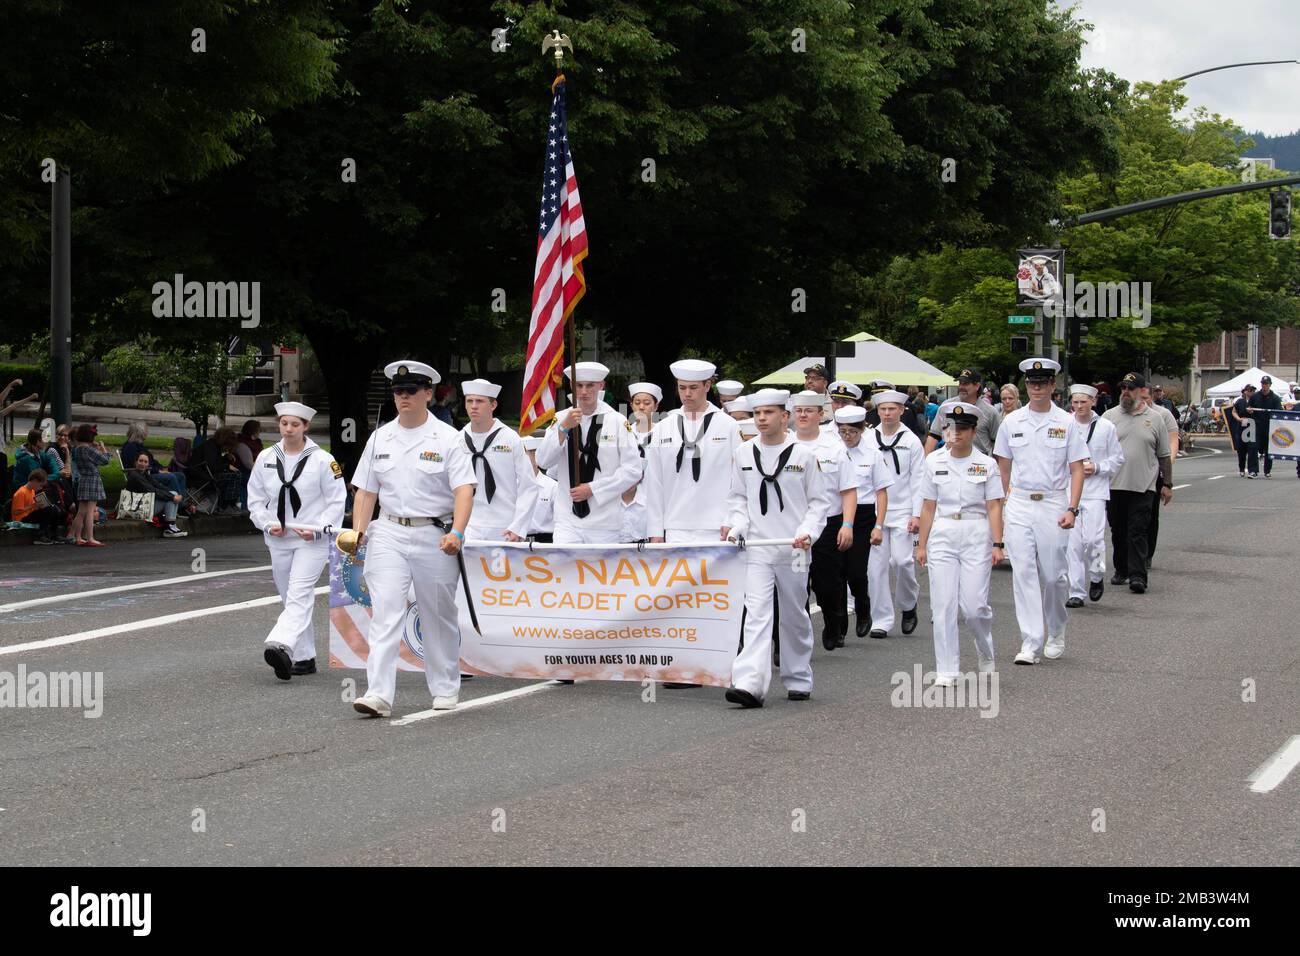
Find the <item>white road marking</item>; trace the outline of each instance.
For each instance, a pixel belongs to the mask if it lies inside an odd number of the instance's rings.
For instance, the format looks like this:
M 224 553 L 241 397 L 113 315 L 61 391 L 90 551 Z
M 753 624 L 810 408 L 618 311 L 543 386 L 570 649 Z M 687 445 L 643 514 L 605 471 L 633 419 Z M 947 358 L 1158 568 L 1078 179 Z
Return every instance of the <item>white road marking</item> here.
M 414 722 L 455 713 L 529 695 L 551 687 L 560 686 L 557 681 L 545 681 L 512 690 L 473 699 L 459 704 L 454 710 L 428 710 L 420 711 L 399 719 L 390 721 L 390 726 L 404 726 Z
M 251 573 L 271 570 L 271 565 L 199 573 L 131 584 L 33 599 L 0 605 L 0 613 L 7 613 L 26 608 L 88 598 L 129 591 L 158 587 L 229 575 Z
M 15 645 L 0 647 L 0 656 L 17 654 L 22 652 L 66 645 L 143 630 L 160 627 L 197 618 L 279 603 L 281 599 L 277 594 L 263 598 L 149 618 L 123 624 Z M 316 595 L 329 593 L 328 585 L 314 589 Z
M 1267 761 L 1258 768 L 1248 779 L 1251 792 L 1266 793 L 1277 787 L 1300 762 L 1300 734 L 1291 737 L 1287 743 Z
M 1171 490 L 1177 490 L 1191 486 L 1188 484 L 1181 484 L 1173 486 Z
M 1215 475 L 1217 476 L 1212 476 L 1207 479 L 1208 480 L 1217 480 L 1221 479 L 1225 477 L 1224 475 Z

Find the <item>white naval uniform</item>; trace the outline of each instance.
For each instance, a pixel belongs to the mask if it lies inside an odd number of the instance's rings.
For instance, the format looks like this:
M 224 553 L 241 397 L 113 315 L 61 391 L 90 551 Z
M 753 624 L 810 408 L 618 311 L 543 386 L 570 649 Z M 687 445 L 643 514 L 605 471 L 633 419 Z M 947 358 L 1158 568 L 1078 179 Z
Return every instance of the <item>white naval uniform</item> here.
M 472 425 L 467 425 L 460 431 L 463 445 L 467 436 L 483 459 L 477 460 L 466 445 L 477 483 L 471 519 L 465 531 L 466 538 L 500 541 L 508 530 L 522 538 L 528 535 L 538 489 L 531 464 L 525 453 L 522 440 L 514 430 L 494 419 L 488 429 L 481 433 L 472 431 Z M 491 469 L 495 486 L 491 503 L 487 499 L 486 475 L 484 464 Z
M 896 610 L 908 611 L 917 607 L 919 591 L 913 554 L 914 536 L 907 531 L 908 520 L 919 513 L 914 501 L 918 474 L 925 459 L 924 446 L 913 431 L 900 423 L 894 437 L 886 439 L 878 426 L 865 431 L 861 440 L 877 450 L 894 482 L 888 493 L 888 515 L 882 520 L 878 515 L 877 524 L 883 524 L 881 544 L 873 548 L 868 567 L 872 628 L 889 632 L 894 625 Z M 889 571 L 894 570 L 896 583 L 892 595 L 889 586 Z M 882 444 L 894 451 L 882 450 Z
M 1096 470 L 1093 475 L 1085 477 L 1080 504 L 1081 512 L 1069 534 L 1068 559 L 1069 597 L 1086 598 L 1090 583 L 1102 582 L 1106 571 L 1105 554 L 1106 503 L 1110 496 L 1110 480 L 1123 463 L 1124 457 L 1114 425 L 1094 412 L 1092 422 L 1085 426 L 1076 422 L 1076 426 L 1083 434 Z
M 733 455 L 742 444 L 738 422 L 720 410 L 707 410 L 696 419 L 690 419 L 679 410 L 657 423 L 646 446 L 646 464 L 647 528 L 649 537 L 662 537 L 668 542 L 717 541 L 728 518 L 727 498 L 731 488 Z M 698 481 L 693 466 L 694 453 L 683 444 L 683 436 L 687 444 L 693 443 L 698 454 Z
M 1048 412 L 1034 413 L 1027 405 L 1006 415 L 995 441 L 995 456 L 1011 460 L 1010 492 L 1005 509 L 1004 540 L 1012 568 L 1016 612 L 1022 639 L 1022 651 L 1038 655 L 1048 637 L 1055 643 L 1064 643 L 1068 584 L 1067 556 L 1068 533 L 1056 522 L 1069 506 L 1070 464 L 1090 457 L 1083 435 L 1075 426 L 1073 415 L 1053 404 Z
M 285 522 L 341 526 L 346 506 L 346 483 L 333 457 L 308 438 L 301 454 L 285 454 L 282 440 L 262 450 L 255 459 L 248 483 L 248 503 L 251 522 L 262 532 L 272 560 L 273 578 L 284 607 L 264 643 L 284 645 L 294 662 L 315 659 L 315 644 L 313 622 L 316 583 L 328 561 L 331 539 L 317 532 L 310 541 L 290 530 L 279 536 L 271 536 L 266 529 L 278 526 L 281 488 L 290 485 L 298 493 L 300 506 L 295 512 L 290 495 L 285 493 Z M 277 459 L 283 467 L 284 481 L 279 478 Z M 300 464 L 303 472 L 294 478 Z
M 533 479 L 537 486 L 538 492 L 535 506 L 529 527 L 529 535 L 554 533 L 557 482 L 547 474 L 538 472 Z
M 632 433 L 642 454 L 642 478 L 637 484 L 633 499 L 630 503 L 623 502 L 622 522 L 620 540 L 625 543 L 644 541 L 649 535 L 647 529 L 647 492 L 645 479 L 646 461 L 646 448 L 653 434 L 653 428 L 648 432 L 638 432 L 634 424 Z
M 980 663 L 991 667 L 994 657 L 989 591 L 993 541 L 987 517 L 987 501 L 1005 497 L 998 467 L 993 458 L 972 447 L 967 457 L 953 458 L 947 445 L 924 459 L 917 469 L 917 506 L 928 500 L 936 501 L 935 513 L 927 543 L 927 560 L 936 662 L 936 677 L 960 677 L 960 646 L 957 615 L 960 606 L 962 617 L 972 631 Z
M 622 530 L 623 512 L 622 493 L 640 480 L 643 460 L 627 419 L 603 402 L 599 402 L 593 415 L 583 415 L 579 424 L 561 445 L 558 426 L 548 429 L 536 454 L 538 466 L 544 468 L 557 480 L 554 543 L 618 543 Z M 592 496 L 586 501 L 589 511 L 586 517 L 578 517 L 574 512 L 571 498 L 570 441 L 586 441 L 595 420 L 601 423 L 596 449 L 598 468 L 590 482 Z
M 433 697 L 457 695 L 460 687 L 459 649 L 460 635 L 455 595 L 459 582 L 458 557 L 442 552 L 439 546 L 445 532 L 433 523 L 402 525 L 389 518 L 439 518 L 450 528 L 456 489 L 476 482 L 462 434 L 429 413 L 421 426 L 407 429 L 395 418 L 371 434 L 352 479 L 359 490 L 377 493 L 381 512 L 366 528 L 364 577 L 372 602 L 367 665 L 367 692 L 393 704 L 397 659 L 408 606 L 408 589 L 413 587 L 419 611 L 427 686 Z
M 764 700 L 771 680 L 773 609 L 779 603 L 780 671 L 786 690 L 812 692 L 813 627 L 807 611 L 808 554 L 789 547 L 751 547 L 746 550 L 747 568 L 743 646 L 733 664 L 732 685 Z M 727 522 L 731 535 L 756 539 L 782 539 L 806 536 L 814 542 L 826 522 L 827 501 L 815 453 L 790 437 L 774 447 L 762 443 L 762 436 L 734 450 Z M 767 513 L 762 510 L 760 488 L 766 484 Z M 788 448 L 789 454 L 779 474 L 776 469 Z M 775 485 L 762 475 L 775 476 Z

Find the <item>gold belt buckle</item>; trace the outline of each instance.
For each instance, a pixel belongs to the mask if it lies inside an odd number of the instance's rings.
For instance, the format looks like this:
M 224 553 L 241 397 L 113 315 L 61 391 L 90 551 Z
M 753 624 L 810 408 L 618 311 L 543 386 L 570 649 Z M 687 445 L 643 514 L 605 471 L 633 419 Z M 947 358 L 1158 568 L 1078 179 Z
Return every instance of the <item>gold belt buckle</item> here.
M 962 520 L 962 513 L 959 512 L 949 516 L 955 520 Z
M 1045 493 L 1031 493 L 1029 496 L 1031 500 L 1036 501 L 1042 501 L 1045 497 Z

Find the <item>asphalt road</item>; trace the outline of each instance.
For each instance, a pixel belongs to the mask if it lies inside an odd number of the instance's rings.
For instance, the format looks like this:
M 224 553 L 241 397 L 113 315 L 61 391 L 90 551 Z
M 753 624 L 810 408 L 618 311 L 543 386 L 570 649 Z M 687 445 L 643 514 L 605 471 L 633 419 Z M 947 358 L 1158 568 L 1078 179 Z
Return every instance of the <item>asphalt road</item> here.
M 1071 613 L 1065 658 L 1030 668 L 1009 665 L 1018 645 L 1008 571 L 994 572 L 993 601 L 1000 675 L 998 711 L 891 707 L 891 674 L 934 667 L 924 577 L 921 622 L 916 633 L 814 654 L 814 700 L 788 703 L 776 679 L 767 708 L 743 712 L 723 702 L 721 689 L 663 690 L 644 703 L 640 684 L 589 683 L 558 687 L 405 725 L 361 719 L 343 699 L 342 680 L 364 674 L 335 670 L 281 684 L 261 659 L 261 641 L 278 610 L 270 603 L 72 643 L 18 650 L 19 645 L 274 595 L 269 570 L 193 580 L 101 597 L 80 597 L 87 590 L 190 574 L 192 548 L 204 547 L 207 572 L 267 565 L 257 537 L 120 543 L 104 549 L 0 548 L 0 603 L 74 594 L 74 599 L 0 614 L 0 671 L 102 671 L 103 716 L 88 720 L 77 710 L 0 708 L 0 864 L 958 864 L 1293 865 L 1300 861 L 1300 770 L 1267 794 L 1251 792 L 1246 778 L 1300 731 L 1300 597 L 1294 584 L 1300 540 L 1300 483 L 1291 464 L 1278 464 L 1273 480 L 1241 481 L 1230 452 L 1178 461 L 1176 501 L 1163 514 L 1160 545 L 1146 596 L 1109 586 L 1102 602 Z M 399 674 L 395 718 L 428 708 L 422 674 Z M 482 677 L 464 685 L 461 702 L 527 685 Z M 318 656 L 327 657 L 324 598 L 317 613 Z M 966 640 L 962 666 L 974 669 L 974 650 Z M 1246 681 L 1253 682 L 1255 701 L 1242 701 Z

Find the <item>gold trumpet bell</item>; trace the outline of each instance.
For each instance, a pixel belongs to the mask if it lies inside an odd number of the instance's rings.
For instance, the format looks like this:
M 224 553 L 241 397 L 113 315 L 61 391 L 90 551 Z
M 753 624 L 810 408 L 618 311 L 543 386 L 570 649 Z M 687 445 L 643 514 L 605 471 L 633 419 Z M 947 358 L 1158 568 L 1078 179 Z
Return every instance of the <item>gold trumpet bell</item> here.
M 336 546 L 340 552 L 350 555 L 355 555 L 360 544 L 361 534 L 354 530 L 348 529 L 338 533 L 335 540 Z

